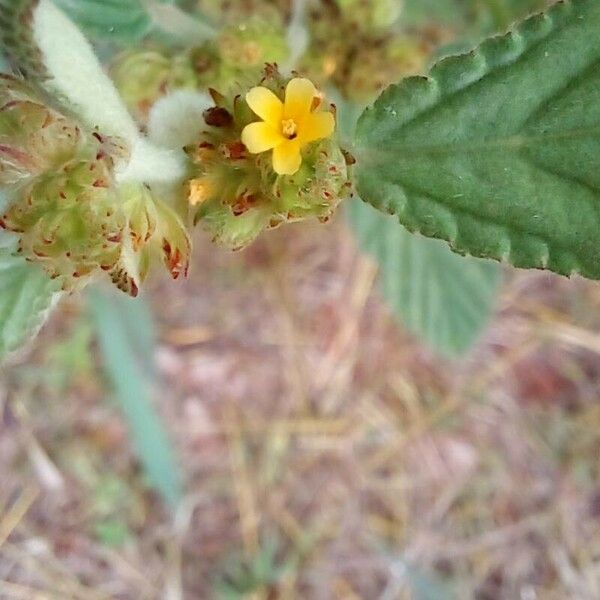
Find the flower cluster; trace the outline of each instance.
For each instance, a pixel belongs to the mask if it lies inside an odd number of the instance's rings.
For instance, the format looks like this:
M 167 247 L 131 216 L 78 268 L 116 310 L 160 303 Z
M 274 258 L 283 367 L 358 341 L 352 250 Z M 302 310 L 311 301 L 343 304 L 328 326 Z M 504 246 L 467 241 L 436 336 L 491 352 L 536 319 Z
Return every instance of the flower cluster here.
M 173 90 L 182 89 L 197 89 L 199 85 L 198 76 L 194 69 L 192 60 L 188 52 L 171 54 L 160 48 L 129 49 L 120 54 L 113 63 L 110 69 L 111 76 L 121 96 L 127 105 L 132 115 L 140 122 L 145 122 L 152 106 L 160 97 Z
M 171 51 L 155 48 L 129 50 L 119 55 L 111 66 L 111 76 L 130 110 L 140 122 L 144 122 L 153 103 L 168 92 L 180 89 L 191 89 L 202 90 L 212 86 L 227 94 L 242 81 L 252 81 L 259 77 L 266 62 L 282 62 L 287 58 L 288 50 L 283 26 L 276 16 L 271 20 L 255 17 L 246 18 L 243 22 L 230 24 L 224 27 L 216 38 L 199 46 L 180 51 Z
M 87 282 L 92 275 L 107 272 L 117 286 L 131 295 L 136 295 L 154 254 L 161 256 L 174 278 L 186 272 L 189 252 L 189 241 L 182 223 L 173 211 L 155 199 L 147 188 L 140 184 L 119 185 L 115 176 L 117 166 L 127 160 L 129 151 L 123 140 L 87 130 L 71 118 L 50 107 L 35 89 L 23 81 L 9 76 L 0 76 L 0 183 L 7 200 L 0 218 L 0 228 L 19 235 L 18 252 L 28 260 L 39 262 L 52 278 L 60 278 L 64 290 L 72 290 Z
M 198 142 L 186 149 L 195 166 L 195 174 L 189 185 L 189 200 L 195 213 L 195 221 L 203 224 L 216 241 L 234 249 L 242 248 L 252 241 L 262 230 L 276 227 L 283 223 L 315 217 L 323 221 L 328 220 L 339 203 L 351 194 L 346 157 L 333 137 L 335 122 L 334 109 L 325 105 L 323 96 L 310 81 L 300 78 L 284 79 L 273 66 L 267 68 L 261 84 L 231 98 L 213 92 L 216 105 L 205 113 L 205 127 Z
M 416 74 L 423 70 L 433 48 L 439 40 L 435 31 L 430 31 L 427 35 L 404 32 L 396 25 L 401 13 L 402 3 L 397 0 L 308 0 L 310 8 L 308 21 L 311 43 L 305 54 L 301 57 L 299 69 L 321 85 L 333 84 L 347 100 L 363 103 L 371 101 L 385 86 L 406 76 Z

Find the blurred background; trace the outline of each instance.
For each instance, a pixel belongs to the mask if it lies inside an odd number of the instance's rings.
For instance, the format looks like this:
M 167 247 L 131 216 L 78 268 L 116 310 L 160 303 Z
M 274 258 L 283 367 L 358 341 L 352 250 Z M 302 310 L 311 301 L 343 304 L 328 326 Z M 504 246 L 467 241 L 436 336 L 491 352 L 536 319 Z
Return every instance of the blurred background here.
M 453 256 L 443 244 L 414 237 L 355 200 L 329 224 L 301 224 L 268 233 L 243 253 L 230 253 L 215 246 L 204 232 L 196 231 L 192 276 L 178 284 L 156 276 L 140 299 L 134 301 L 100 286 L 64 300 L 36 341 L 3 364 L 0 383 L 0 599 L 53 600 L 341 599 L 348 600 L 597 600 L 600 596 L 600 288 L 593 282 L 507 268 Z M 546 3 L 527 0 L 406 0 L 405 5 L 360 3 L 346 14 L 344 0 L 308 3 L 303 21 L 295 20 L 298 4 L 264 1 L 290 27 L 313 33 L 332 13 L 345 33 L 359 27 L 355 37 L 341 35 L 308 47 L 304 59 L 315 52 L 339 111 L 341 134 L 347 136 L 363 104 L 390 81 L 424 69 L 432 58 L 466 46 Z M 348 60 L 344 39 L 371 51 L 390 36 L 407 51 L 402 73 L 389 74 L 390 55 L 361 60 L 360 47 Z M 181 2 L 181 6 L 214 21 L 257 9 L 255 2 Z M 126 46 L 113 5 L 116 25 L 108 29 L 89 18 L 80 20 L 105 54 Z M 365 32 L 346 15 L 376 8 L 398 12 L 381 30 Z M 386 75 L 347 86 L 352 66 L 386 67 Z M 151 24 L 126 42 L 133 46 L 151 36 Z M 88 0 L 97 8 L 106 9 L 107 0 Z

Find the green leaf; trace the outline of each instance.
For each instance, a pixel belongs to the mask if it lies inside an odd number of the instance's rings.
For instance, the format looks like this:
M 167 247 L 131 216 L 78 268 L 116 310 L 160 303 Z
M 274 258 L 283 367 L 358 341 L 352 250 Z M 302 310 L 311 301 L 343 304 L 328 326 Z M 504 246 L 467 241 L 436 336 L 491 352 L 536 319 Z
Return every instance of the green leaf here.
M 185 12 L 167 1 L 153 0 L 143 0 L 142 2 L 151 20 L 152 26 L 165 34 L 170 35 L 178 44 L 182 45 L 186 44 L 196 46 L 200 45 L 205 41 L 213 38 L 218 35 L 218 31 L 208 20 L 197 13 L 193 16 Z
M 378 212 L 356 198 L 348 206 L 350 219 L 362 248 L 379 262 L 382 292 L 400 319 L 410 331 L 420 336 L 433 347 L 450 358 L 459 355 L 470 348 L 490 319 L 501 278 L 500 268 L 496 263 L 457 256 L 442 242 L 411 234 L 398 224 L 396 219 Z
M 548 6 L 548 0 L 485 0 L 483 10 L 488 15 L 493 27 L 500 28 L 508 27 L 516 19 L 523 18 L 537 11 L 541 11 Z
M 22 258 L 0 253 L 0 358 L 18 349 L 36 334 L 46 319 L 52 307 L 60 295 L 60 287 L 56 281 L 51 280 L 45 272 L 37 266 L 27 262 Z
M 506 36 L 489 39 L 471 53 L 443 60 L 433 68 L 428 78 L 411 78 L 386 90 L 372 108 L 367 109 L 359 121 L 356 138 L 357 184 L 360 196 L 380 210 L 396 215 L 409 230 L 446 240 L 456 252 L 507 261 L 519 267 L 548 269 L 567 275 L 578 272 L 589 278 L 600 279 L 600 3 L 596 0 L 573 0 L 555 5 L 548 13 L 530 18 Z
M 348 203 L 347 213 L 361 248 L 375 258 L 380 266 L 379 275 L 382 292 L 399 319 L 410 331 L 424 339 L 429 345 L 448 357 L 455 357 L 467 351 L 477 339 L 490 318 L 501 279 L 501 269 L 497 263 L 457 256 L 442 242 L 409 233 L 394 217 L 382 214 L 357 198 Z M 338 108 L 337 119 L 339 133 L 344 143 L 353 137 L 360 110 L 360 106 L 345 101 L 334 94 L 333 98 Z
M 67 13 L 90 37 L 100 39 L 111 39 L 118 42 L 137 42 L 150 32 L 152 26 L 152 22 L 141 0 L 55 0 L 57 5 Z
M 155 345 L 153 321 L 148 309 L 141 300 L 134 300 L 125 296 L 94 289 L 89 292 L 89 307 L 96 329 L 105 370 L 114 390 L 116 400 L 126 419 L 131 432 L 135 451 L 140 459 L 149 482 L 172 507 L 177 507 L 182 497 L 181 474 L 174 457 L 174 452 L 163 424 L 153 405 L 153 393 L 161 387 L 157 379 L 153 353 Z
M 176 35 L 180 41 L 193 41 L 198 44 L 216 33 L 210 26 L 178 9 L 172 0 L 55 0 L 58 6 L 64 10 L 90 37 L 100 40 L 111 40 L 118 43 L 137 43 L 156 28 L 172 35 Z
M 467 20 L 469 4 L 458 0 L 406 0 L 401 18 L 403 25 L 408 26 L 421 26 L 435 22 L 452 25 L 462 24 Z
M 402 19 L 405 26 L 422 26 L 433 23 L 437 23 L 473 33 L 481 33 L 509 26 L 515 19 L 523 17 L 547 6 L 549 0 L 406 0 Z

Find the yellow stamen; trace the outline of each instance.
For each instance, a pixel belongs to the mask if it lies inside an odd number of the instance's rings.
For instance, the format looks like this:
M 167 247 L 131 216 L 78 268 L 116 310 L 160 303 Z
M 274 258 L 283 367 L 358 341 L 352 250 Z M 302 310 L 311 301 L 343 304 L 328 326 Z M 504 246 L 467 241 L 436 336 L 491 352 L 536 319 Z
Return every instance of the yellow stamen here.
M 282 133 L 284 137 L 290 140 L 295 139 L 297 136 L 298 126 L 294 119 L 286 119 L 282 121 Z

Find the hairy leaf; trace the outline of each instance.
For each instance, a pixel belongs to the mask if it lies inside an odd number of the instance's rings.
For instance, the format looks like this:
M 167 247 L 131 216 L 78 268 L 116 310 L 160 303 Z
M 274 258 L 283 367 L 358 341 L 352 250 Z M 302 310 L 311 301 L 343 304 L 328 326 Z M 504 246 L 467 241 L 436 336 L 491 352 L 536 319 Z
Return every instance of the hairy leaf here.
M 372 108 L 367 109 L 359 121 L 356 138 L 358 190 L 362 198 L 383 211 L 395 214 L 409 230 L 446 240 L 456 252 L 508 261 L 518 267 L 545 268 L 566 275 L 577 273 L 600 280 L 600 3 L 596 0 L 573 0 L 559 3 L 547 13 L 530 18 L 504 37 L 491 38 L 469 54 L 445 59 L 433 68 L 429 77 L 411 78 L 386 90 Z
M 103 134 L 118 136 L 125 139 L 132 149 L 131 161 L 116 174 L 119 181 L 134 181 L 148 183 L 177 181 L 185 172 L 185 158 L 181 152 L 168 151 L 152 145 L 142 136 L 109 77 L 105 73 L 90 44 L 72 21 L 49 0 L 0 0 L 1 15 L 0 22 L 0 39 L 15 66 L 29 79 L 36 82 L 61 101 L 66 110 L 76 114 L 90 128 L 98 128 Z
M 8 253 L 0 252 L 0 358 L 11 352 L 16 350 L 36 334 L 44 322 L 60 293 L 60 285 L 51 279 L 39 266 L 26 262 L 23 258 L 12 256 Z
M 500 268 L 496 263 L 455 255 L 442 241 L 429 239 L 409 233 L 393 217 L 382 214 L 357 199 L 348 206 L 350 218 L 362 248 L 376 258 L 380 266 L 380 277 L 383 294 L 406 327 L 414 333 L 422 337 L 433 347 L 449 357 L 461 354 L 470 348 L 490 318 L 501 277 Z
M 181 148 L 196 141 L 205 125 L 203 117 L 204 112 L 214 104 L 208 94 L 187 90 L 176 90 L 158 100 L 151 109 L 147 126 L 149 138 L 152 142 L 167 148 Z
M 358 198 L 347 204 L 347 213 L 361 248 L 373 256 L 380 266 L 379 277 L 383 294 L 399 319 L 406 327 L 444 355 L 452 357 L 462 354 L 472 346 L 490 318 L 501 279 L 501 269 L 497 263 L 457 256 L 442 242 L 409 233 L 394 217 L 382 214 Z M 339 132 L 344 141 L 352 139 L 361 108 L 340 98 L 334 98 L 338 108 L 337 119 Z
M 137 127 L 125 107 L 111 81 L 105 73 L 92 48 L 81 32 L 68 17 L 49 0 L 0 0 L 3 15 L 0 19 L 0 38 L 5 49 L 14 65 L 31 81 L 36 81 L 65 102 L 67 106 L 79 115 L 92 127 L 98 126 L 105 134 L 118 135 L 132 142 L 137 139 Z
M 126 419 L 132 434 L 134 448 L 142 463 L 149 482 L 172 507 L 179 503 L 182 494 L 180 473 L 164 426 L 153 405 L 153 393 L 161 387 L 157 379 L 153 353 L 155 344 L 152 318 L 147 308 L 141 300 L 133 300 L 127 297 L 94 289 L 89 294 L 91 314 L 97 331 L 105 371 L 115 391 L 115 398 Z

